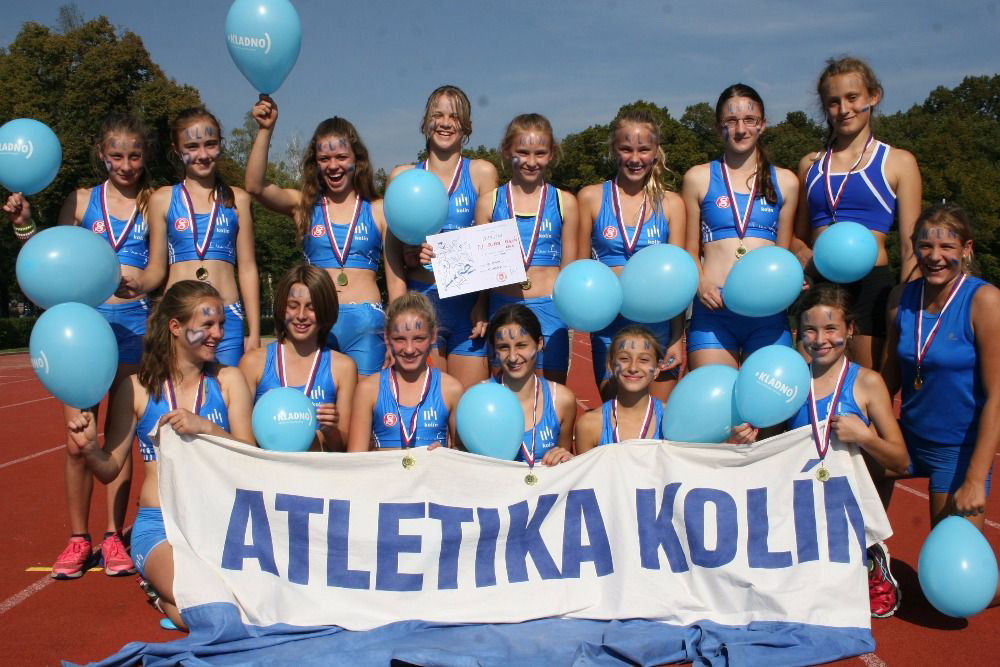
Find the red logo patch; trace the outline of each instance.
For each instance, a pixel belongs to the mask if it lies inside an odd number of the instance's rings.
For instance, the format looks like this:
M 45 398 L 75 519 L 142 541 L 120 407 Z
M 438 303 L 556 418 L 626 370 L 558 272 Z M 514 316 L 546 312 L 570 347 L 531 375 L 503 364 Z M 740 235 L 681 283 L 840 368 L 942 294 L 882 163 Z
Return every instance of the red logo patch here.
M 716 207 L 724 209 L 730 207 L 730 203 L 729 199 L 727 195 L 720 195 L 716 200 Z
M 315 238 L 321 237 L 325 235 L 325 227 L 321 225 L 314 225 L 311 229 L 311 235 Z
M 383 420 L 384 425 L 388 427 L 392 427 L 396 425 L 398 420 L 396 413 L 388 413 L 384 415 Z
M 503 272 L 498 272 L 496 278 L 498 282 L 502 282 L 506 280 L 507 278 L 506 274 Z
M 98 234 L 104 234 L 106 231 L 106 227 L 104 221 L 96 221 L 93 226 L 92 231 Z
M 616 238 L 618 234 L 617 229 L 609 226 L 605 228 L 602 234 L 604 238 L 608 240 L 612 240 Z
M 175 229 L 180 232 L 186 231 L 190 225 L 190 221 L 186 218 L 180 217 L 175 220 Z

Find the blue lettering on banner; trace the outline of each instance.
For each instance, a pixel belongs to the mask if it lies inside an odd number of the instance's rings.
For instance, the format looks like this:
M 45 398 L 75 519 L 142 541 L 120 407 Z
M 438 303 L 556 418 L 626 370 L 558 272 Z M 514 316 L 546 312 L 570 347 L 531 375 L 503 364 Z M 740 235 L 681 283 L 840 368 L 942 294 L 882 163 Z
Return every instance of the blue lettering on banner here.
M 277 494 L 275 500 L 275 510 L 288 512 L 288 536 L 289 540 L 288 549 L 288 578 L 290 582 L 300 584 L 307 585 L 309 580 L 309 514 L 323 514 L 324 504 L 323 499 L 286 494 Z
M 327 585 L 333 587 L 366 590 L 370 587 L 370 571 L 352 570 L 348 568 L 349 542 L 349 523 L 350 501 L 330 499 L 328 504 L 329 510 L 327 541 Z
M 263 498 L 263 492 L 236 489 L 235 496 L 222 555 L 221 568 L 232 570 L 242 570 L 245 558 L 256 558 L 262 571 L 278 576 L 278 572 L 274 557 L 271 533 Z M 251 535 L 252 543 L 248 545 L 245 541 L 248 523 L 251 523 Z
M 477 508 L 477 518 L 480 528 L 479 539 L 477 545 L 475 564 L 476 587 L 488 587 L 497 585 L 496 572 L 496 550 L 500 527 L 499 510 L 492 508 Z
M 769 524 L 767 509 L 767 489 L 763 488 L 747 489 L 748 523 L 748 560 L 750 568 L 777 569 L 792 566 L 792 557 L 790 551 L 771 552 L 768 547 Z
M 441 521 L 441 531 L 442 535 L 439 558 L 438 586 L 439 590 L 458 588 L 458 566 L 462 536 L 462 523 L 474 522 L 472 508 L 454 507 L 429 503 L 428 510 L 428 517 Z
M 640 558 L 643 569 L 660 570 L 659 549 L 663 548 L 672 572 L 676 573 L 685 572 L 689 569 L 680 541 L 672 522 L 674 501 L 681 484 L 677 481 L 664 487 L 661 504 L 658 514 L 655 507 L 656 493 L 654 489 L 636 489 L 636 502 Z
M 420 553 L 422 538 L 418 535 L 405 535 L 400 533 L 400 520 L 425 518 L 425 503 L 379 503 L 376 567 L 376 590 L 395 591 L 418 591 L 422 589 L 423 574 L 399 572 L 399 555 L 403 553 Z
M 801 563 L 813 561 L 817 561 L 819 557 L 813 486 L 813 482 L 810 478 L 806 480 L 794 480 L 793 485 L 793 512 L 797 551 L 797 562 Z
M 530 555 L 542 579 L 558 579 L 561 575 L 540 534 L 541 525 L 555 503 L 558 496 L 554 494 L 543 494 L 538 497 L 534 515 L 529 520 L 527 501 L 522 501 L 509 507 L 510 523 L 506 544 L 505 558 L 509 583 L 528 582 L 527 563 L 527 556 Z
M 562 563 L 562 577 L 567 578 L 580 578 L 581 562 L 588 561 L 593 562 L 598 576 L 604 576 L 613 572 L 613 562 L 610 544 L 595 493 L 593 489 L 576 489 L 569 492 L 566 501 Z M 587 533 L 587 546 L 582 543 L 582 530 L 584 526 Z
M 865 534 L 863 515 L 846 476 L 836 476 L 823 483 L 824 503 L 827 522 L 829 558 L 831 562 L 850 563 L 850 549 L 847 522 L 850 521 L 860 550 L 861 562 L 865 562 L 866 554 Z
M 738 525 L 735 500 L 722 490 L 707 488 L 694 488 L 686 496 L 684 502 L 684 519 L 688 540 L 690 560 L 693 564 L 708 568 L 719 567 L 732 561 L 737 551 Z M 715 549 L 708 549 L 705 538 L 705 506 L 709 503 L 714 504 L 716 509 L 716 542 Z

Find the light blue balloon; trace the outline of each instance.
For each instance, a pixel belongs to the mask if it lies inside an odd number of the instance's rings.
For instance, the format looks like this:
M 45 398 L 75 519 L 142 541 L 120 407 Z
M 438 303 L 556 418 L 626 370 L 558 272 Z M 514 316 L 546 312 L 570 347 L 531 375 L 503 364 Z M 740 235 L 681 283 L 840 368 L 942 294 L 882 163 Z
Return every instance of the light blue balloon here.
M 877 258 L 878 250 L 874 236 L 868 229 L 859 223 L 846 221 L 830 225 L 821 233 L 815 242 L 813 260 L 817 269 L 826 279 L 836 283 L 844 284 L 854 282 L 866 276 L 874 266 Z
M 97 405 L 110 388 L 118 366 L 118 348 L 115 336 L 107 320 L 92 307 L 79 303 L 61 303 L 44 312 L 34 324 L 30 337 L 29 347 L 31 364 L 42 384 L 60 401 L 75 408 L 84 409 Z
M 469 388 L 461 398 L 457 407 L 456 424 L 459 437 L 469 452 L 504 460 L 514 460 L 521 445 L 524 432 L 524 413 L 519 401 L 514 393 L 502 385 L 491 382 L 485 382 Z
M 271 94 L 279 88 L 297 61 L 301 44 L 301 25 L 297 12 L 288 0 L 235 0 L 231 6 L 225 22 L 225 39 L 230 54 L 237 67 L 259 93 Z
M 808 365 L 797 351 L 784 345 L 771 345 L 759 349 L 750 355 L 741 366 L 735 387 L 736 408 L 741 419 L 757 428 L 765 428 L 784 422 L 795 414 L 807 399 L 811 376 Z
M 16 260 L 16 277 L 22 292 L 33 302 L 45 310 L 60 303 L 75 302 L 94 307 L 102 304 L 110 298 L 119 286 L 121 278 L 120 264 L 116 254 L 106 239 L 83 227 L 68 225 L 58 225 L 42 231 L 31 238 L 21 249 Z
M 623 295 L 621 314 L 627 318 L 644 323 L 656 323 L 665 321 L 686 310 L 696 293 L 698 285 L 698 269 L 692 257 L 682 249 L 674 245 L 659 243 L 645 247 L 628 259 L 619 277 Z
M 252 413 L 252 427 L 256 440 L 261 448 L 274 451 L 299 452 L 308 450 L 315 436 L 318 425 L 315 408 L 310 400 L 301 390 L 288 387 L 277 387 L 266 392 L 255 404 Z
M 571 328 L 579 331 L 592 332 L 600 330 L 607 326 L 618 316 L 623 300 L 622 286 L 617 275 L 606 265 L 594 259 L 581 259 L 573 262 L 560 271 L 553 287 L 553 302 L 562 320 Z
M 28 195 L 34 194 L 46 188 L 58 174 L 62 158 L 62 149 L 58 137 L 45 123 L 29 118 L 17 118 L 0 126 L 0 183 L 11 192 L 18 192 Z
M 925 597 L 941 613 L 954 617 L 970 617 L 985 609 L 995 595 L 998 581 L 998 567 L 996 558 L 988 541 L 972 523 L 959 516 L 948 516 L 934 527 L 920 550 L 918 561 L 918 578 Z
M 729 437 L 732 427 L 741 422 L 735 410 L 733 396 L 738 373 L 736 369 L 723 365 L 706 365 L 689 372 L 678 383 L 671 393 L 665 407 L 662 425 L 662 435 L 664 439 L 680 442 L 705 443 L 722 443 Z
M 735 263 L 729 273 L 722 291 L 723 301 L 730 310 L 738 314 L 751 317 L 761 317 L 783 312 L 793 303 L 800 293 L 803 279 L 803 269 L 794 254 L 778 246 L 764 246 L 752 250 Z
M 445 223 L 448 213 L 449 197 L 439 178 L 428 170 L 415 168 L 403 172 L 394 178 L 387 188 L 384 199 L 384 210 L 387 222 L 394 236 L 405 243 L 415 245 L 423 243 L 428 235 L 437 233 Z

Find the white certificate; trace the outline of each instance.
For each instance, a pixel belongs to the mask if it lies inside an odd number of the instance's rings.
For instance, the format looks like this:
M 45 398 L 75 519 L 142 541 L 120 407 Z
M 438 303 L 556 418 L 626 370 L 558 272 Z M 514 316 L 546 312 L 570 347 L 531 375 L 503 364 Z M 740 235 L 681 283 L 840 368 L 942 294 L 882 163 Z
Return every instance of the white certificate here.
M 432 265 L 439 296 L 444 298 L 521 282 L 526 279 L 517 224 L 513 218 L 439 234 L 428 236 L 426 241 L 433 247 L 435 254 Z

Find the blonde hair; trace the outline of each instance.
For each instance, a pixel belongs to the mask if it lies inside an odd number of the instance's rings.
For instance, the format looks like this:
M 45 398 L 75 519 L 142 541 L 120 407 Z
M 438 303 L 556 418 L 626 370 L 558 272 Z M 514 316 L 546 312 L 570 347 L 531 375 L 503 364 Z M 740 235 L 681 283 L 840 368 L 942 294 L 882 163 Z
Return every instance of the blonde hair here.
M 829 58 L 826 62 L 826 66 L 818 78 L 816 88 L 820 103 L 823 108 L 824 89 L 829 79 L 834 76 L 854 73 L 859 75 L 869 95 L 877 95 L 881 98 L 884 92 L 881 84 L 870 65 L 863 60 L 850 56 L 845 55 L 838 58 Z M 827 122 L 830 143 L 834 138 L 834 132 L 831 120 L 824 107 L 823 112 Z
M 421 133 L 429 140 L 431 119 L 433 111 L 433 106 L 440 97 L 447 96 L 456 102 L 460 125 L 463 135 L 463 144 L 468 140 L 472 133 L 471 106 L 468 96 L 459 88 L 452 85 L 443 85 L 434 90 L 427 99 L 425 110 L 420 127 Z
M 418 292 L 410 291 L 392 301 L 386 310 L 385 329 L 387 333 L 391 331 L 393 324 L 398 317 L 407 312 L 412 312 L 423 318 L 428 325 L 430 331 L 437 330 L 437 317 L 434 309 L 427 297 Z
M 644 188 L 647 199 L 652 202 L 654 212 L 662 213 L 662 199 L 667 189 L 664 183 L 664 175 L 668 170 L 666 166 L 666 155 L 660 143 L 660 132 L 658 124 L 654 116 L 649 111 L 634 109 L 619 114 L 613 121 L 609 138 L 609 154 L 612 161 L 617 163 L 616 148 L 616 135 L 626 124 L 647 125 L 654 137 L 654 142 L 657 147 L 657 154 L 650 173 L 647 178 Z
M 514 141 L 518 135 L 533 132 L 541 133 L 548 136 L 550 147 L 551 158 L 546 170 L 546 174 L 557 165 L 561 155 L 561 149 L 555 139 L 552 127 L 549 121 L 545 116 L 535 113 L 519 114 L 509 122 L 499 147 L 501 158 L 506 166 L 510 169 L 510 161 L 509 154 L 512 150 Z

